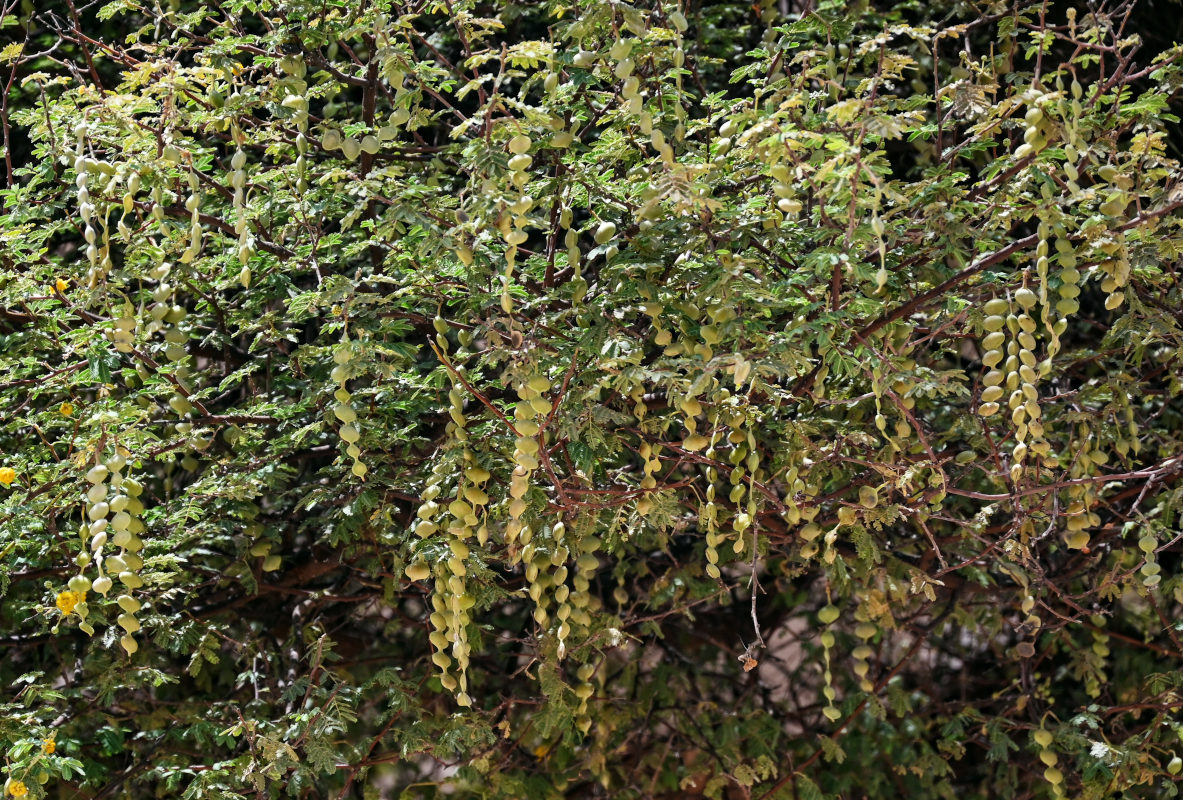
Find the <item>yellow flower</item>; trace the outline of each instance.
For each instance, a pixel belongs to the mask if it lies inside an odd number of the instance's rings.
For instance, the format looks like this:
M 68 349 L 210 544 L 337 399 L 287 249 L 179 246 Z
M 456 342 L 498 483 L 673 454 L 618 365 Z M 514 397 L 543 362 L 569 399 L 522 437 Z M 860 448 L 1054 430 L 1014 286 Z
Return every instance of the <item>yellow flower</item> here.
M 68 281 L 61 278 L 58 278 L 55 282 L 55 287 L 58 292 L 65 292 L 69 285 Z
M 56 740 L 52 737 L 43 741 L 43 752 L 46 754 L 53 754 L 56 749 Z
M 57 595 L 56 604 L 59 610 L 65 615 L 69 615 L 83 598 L 78 593 L 71 591 L 63 591 Z
M 59 411 L 62 415 L 68 417 L 73 415 L 74 409 L 72 404 L 68 402 L 64 402 L 59 406 Z
M 8 788 L 8 793 L 12 796 L 18 798 L 25 797 L 28 793 L 28 789 L 24 782 L 17 780 L 9 783 Z
M 11 485 L 14 481 L 16 476 L 15 470 L 9 467 L 2 467 L 0 470 L 0 484 L 7 486 Z

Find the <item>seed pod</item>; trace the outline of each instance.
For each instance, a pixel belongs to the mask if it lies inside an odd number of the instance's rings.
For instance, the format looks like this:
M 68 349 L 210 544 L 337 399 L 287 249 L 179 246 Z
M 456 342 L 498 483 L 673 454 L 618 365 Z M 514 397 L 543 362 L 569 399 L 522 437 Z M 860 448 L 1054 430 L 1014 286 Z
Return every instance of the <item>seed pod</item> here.
M 596 244 L 604 244 L 613 238 L 616 232 L 616 224 L 610 222 L 601 222 L 594 233 L 593 238 Z
M 532 146 L 532 141 L 530 137 L 524 134 L 518 134 L 511 138 L 507 145 L 508 150 L 515 155 L 526 154 Z
M 1002 347 L 1005 341 L 1005 334 L 1001 331 L 993 331 L 982 338 L 982 346 L 986 351 L 998 350 Z
M 987 315 L 993 316 L 1004 315 L 1009 311 L 1009 305 L 1005 299 L 1001 298 L 992 298 L 983 305 L 983 312 Z
M 135 589 L 143 587 L 143 580 L 133 572 L 125 571 L 118 574 L 118 578 L 123 585 L 130 589 Z

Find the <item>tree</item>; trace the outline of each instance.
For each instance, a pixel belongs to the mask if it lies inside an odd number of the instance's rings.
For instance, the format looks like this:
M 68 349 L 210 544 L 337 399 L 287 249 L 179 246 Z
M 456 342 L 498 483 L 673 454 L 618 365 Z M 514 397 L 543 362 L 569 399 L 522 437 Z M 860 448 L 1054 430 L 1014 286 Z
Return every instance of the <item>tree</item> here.
M 614 797 L 618 798 L 1169 797 L 1180 769 L 1183 437 L 1178 95 L 1183 47 L 1142 50 L 1133 3 L 712 3 L 229 0 L 75 5 L 6 5 L 3 238 L 0 296 L 0 627 L 0 741 L 9 797 Z

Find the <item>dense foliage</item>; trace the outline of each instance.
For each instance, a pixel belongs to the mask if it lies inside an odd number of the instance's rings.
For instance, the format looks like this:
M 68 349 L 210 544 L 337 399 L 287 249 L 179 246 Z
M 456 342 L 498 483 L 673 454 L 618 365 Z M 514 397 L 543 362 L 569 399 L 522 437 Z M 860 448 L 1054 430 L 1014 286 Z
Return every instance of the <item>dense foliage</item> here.
M 1177 117 L 1183 46 L 1144 47 L 1133 2 L 778 3 L 562 0 L 200 0 L 5 2 L 1 54 L 6 187 L 0 194 L 0 748 L 8 797 L 971 798 L 1174 797 L 1183 751 L 1183 579 L 1182 222 Z

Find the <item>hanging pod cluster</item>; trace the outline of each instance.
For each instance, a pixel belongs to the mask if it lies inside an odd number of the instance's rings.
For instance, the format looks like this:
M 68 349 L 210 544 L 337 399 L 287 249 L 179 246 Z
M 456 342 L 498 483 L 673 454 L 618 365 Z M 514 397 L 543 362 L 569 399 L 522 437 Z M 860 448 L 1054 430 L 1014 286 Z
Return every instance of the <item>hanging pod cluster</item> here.
M 1036 91 L 1029 103 L 1029 107 L 1025 114 L 1023 142 L 1015 151 L 1014 155 L 1018 159 L 1023 159 L 1037 154 L 1048 146 L 1048 136 L 1053 134 L 1053 123 L 1045 114 L 1042 105 L 1045 101 L 1045 95 Z
M 471 651 L 467 631 L 475 601 L 466 584 L 471 540 L 475 537 L 481 547 L 488 541 L 487 508 L 490 499 L 485 489 L 491 477 L 490 472 L 479 465 L 472 450 L 468 448 L 467 420 L 463 411 L 463 384 L 458 375 L 453 373 L 447 429 L 448 438 L 462 448 L 461 472 L 457 480 L 454 499 L 444 507 L 437 500 L 442 494 L 448 467 L 448 461 L 438 462 L 423 492 L 414 529 L 416 535 L 426 540 L 444 528 L 448 550 L 445 557 L 435 559 L 434 572 L 435 576 L 429 619 L 432 629 L 429 637 L 434 649 L 431 660 L 440 670 L 440 680 L 445 689 L 456 693 L 457 704 L 469 707 L 472 702 L 468 692 L 467 671 Z M 433 570 L 421 553 L 405 568 L 407 578 L 416 581 L 428 580 Z M 435 326 L 441 353 L 447 349 L 447 323 L 437 315 Z
M 322 139 L 322 146 L 327 150 L 333 150 L 340 149 L 347 160 L 352 162 L 357 160 L 363 152 L 372 155 L 378 154 L 380 147 L 379 139 L 371 134 L 364 135 L 361 140 L 351 137 L 344 137 L 334 129 L 328 129 Z M 297 171 L 298 180 L 304 181 L 303 171 Z
M 142 186 L 142 179 L 138 170 L 131 169 L 125 165 L 121 165 L 116 174 L 117 179 L 126 176 L 126 189 L 121 199 L 122 213 L 117 224 L 117 231 L 124 242 L 131 242 L 132 229 L 127 220 L 135 208 L 135 199 Z
M 181 324 L 188 316 L 187 310 L 176 301 L 174 287 L 166 280 L 171 270 L 171 265 L 166 262 L 155 269 L 150 273 L 160 282 L 152 290 L 153 301 L 148 310 L 152 320 L 146 327 L 146 333 L 162 332 L 165 345 L 163 353 L 166 359 L 171 362 L 182 362 L 187 356 L 188 334 L 182 329 Z M 183 416 L 191 410 L 187 402 L 171 404 L 179 415 Z M 188 376 L 188 370 L 185 364 L 179 364 L 175 373 L 180 381 Z
M 137 652 L 138 644 L 133 635 L 141 628 L 136 616 L 142 605 L 131 593 L 145 585 L 139 573 L 143 566 L 141 533 L 145 530 L 141 517 L 144 507 L 139 498 L 143 490 L 139 482 L 122 474 L 127 462 L 126 455 L 118 451 L 103 463 L 92 466 L 84 476 L 89 485 L 84 495 L 86 520 L 80 531 L 80 537 L 89 544 L 75 560 L 81 572 L 69 581 L 70 591 L 83 599 L 72 608 L 81 620 L 80 628 L 90 635 L 95 631 L 87 620 L 88 608 L 84 597 L 90 589 L 105 597 L 114 587 L 113 574 L 124 589 L 116 601 L 122 613 L 115 620 L 124 632 L 119 642 L 129 655 Z M 93 564 L 98 576 L 92 580 L 85 576 L 86 568 Z M 118 548 L 118 552 L 110 553 L 112 548 Z
M 614 62 L 613 75 L 622 82 L 620 89 L 620 93 L 625 111 L 636 118 L 644 111 L 643 98 L 640 88 L 640 78 L 633 74 L 636 64 L 632 56 L 632 50 L 636 43 L 634 39 L 622 37 L 617 39 L 609 49 L 609 57 Z
M 721 575 L 719 545 L 728 539 L 732 540 L 732 552 L 738 556 L 746 550 L 746 533 L 755 523 L 759 509 L 753 483 L 763 477 L 760 471 L 760 460 L 748 414 L 742 398 L 724 389 L 718 389 L 707 415 L 712 433 L 704 453 L 707 463 L 705 470 L 706 487 L 705 500 L 699 512 L 699 523 L 704 532 L 706 565 L 704 570 L 708 576 L 718 579 Z M 720 490 L 727 492 L 728 503 L 735 509 L 730 520 L 730 532 L 719 529 L 719 506 L 717 496 Z M 726 483 L 721 483 L 718 464 L 722 455 L 718 450 L 728 445 L 725 470 L 728 477 Z M 702 410 L 700 404 L 693 400 L 682 404 L 685 413 Z
M 514 309 L 510 288 L 512 283 L 518 249 L 529 237 L 527 229 L 530 223 L 528 213 L 535 203 L 534 199 L 524 191 L 531 178 L 529 171 L 534 159 L 528 152 L 533 145 L 532 139 L 523 132 L 510 137 L 507 146 L 510 156 L 507 165 L 509 169 L 509 183 L 521 193 L 509 207 L 510 214 L 501 213 L 498 222 L 498 229 L 506 245 L 505 255 L 506 267 L 502 280 L 501 306 L 504 313 L 511 314 Z
M 74 127 L 76 145 L 74 162 L 77 206 L 83 225 L 83 237 L 86 243 L 85 253 L 88 264 L 86 283 L 88 288 L 96 288 L 105 278 L 113 266 L 110 254 L 110 241 L 108 220 L 110 208 L 105 205 L 101 211 L 97 209 L 90 192 L 91 181 L 107 180 L 97 188 L 101 195 L 118 193 L 119 178 L 116 166 L 107 162 L 90 158 L 85 155 L 87 123 L 80 123 Z M 100 225 L 101 232 L 93 228 L 96 222 Z
M 853 670 L 859 681 L 860 690 L 871 693 L 874 689 L 874 685 L 868 677 L 870 669 L 870 659 L 875 654 L 869 643 L 878 631 L 878 627 L 868 621 L 861 621 L 855 627 L 855 635 L 863 642 L 854 648 L 851 655 L 854 661 Z
M 1033 737 L 1039 749 L 1039 758 L 1045 766 L 1044 777 L 1051 786 L 1053 798 L 1061 798 L 1066 796 L 1063 785 L 1064 781 L 1063 772 L 1057 767 L 1058 756 L 1051 748 L 1055 737 L 1051 732 L 1042 727 L 1034 732 Z
M 117 352 L 129 353 L 133 350 L 136 332 L 138 325 L 131 302 L 125 302 L 117 315 L 114 315 L 113 329 L 107 334 Z
M 662 317 L 665 307 L 663 303 L 654 301 L 649 294 L 648 299 L 641 307 L 644 314 L 650 318 L 654 336 L 653 343 L 662 348 L 669 346 L 672 340 L 672 332 L 663 326 Z
M 551 526 L 549 537 L 535 537 L 523 547 L 522 555 L 528 587 L 527 592 L 535 606 L 533 615 L 535 622 L 545 631 L 551 619 L 550 607 L 557 605 L 556 616 L 558 623 L 556 633 L 558 642 L 557 649 L 560 658 L 564 657 L 566 650 L 565 641 L 570 631 L 569 618 L 572 606 L 568 603 L 570 589 L 566 584 L 569 571 L 567 564 L 570 553 L 566 540 L 566 524 L 560 521 Z
M 810 559 L 818 553 L 819 547 L 817 542 L 823 531 L 820 525 L 814 521 L 820 512 L 820 506 L 814 501 L 818 492 L 818 487 L 809 481 L 809 472 L 812 462 L 805 458 L 801 450 L 797 449 L 795 457 L 788 467 L 784 480 L 787 490 L 782 501 L 785 508 L 784 517 L 792 525 L 803 523 L 796 534 L 803 541 L 799 553 L 803 559 Z
M 655 489 L 657 485 L 655 474 L 661 467 L 660 456 L 661 448 L 660 444 L 655 446 L 646 441 L 640 444 L 638 452 L 642 460 L 642 478 L 639 485 L 641 493 L 637 500 L 636 509 L 639 516 L 646 517 L 652 508 L 652 501 L 648 494 Z
M 1123 305 L 1125 298 L 1125 288 L 1128 284 L 1131 270 L 1124 233 L 1119 231 L 1113 234 L 1114 238 L 1101 241 L 1098 246 L 1105 257 L 1100 260 L 1096 268 L 1103 276 L 1100 286 L 1106 294 L 1105 309 L 1114 310 Z
M 465 463 L 469 466 L 458 483 L 456 498 L 446 507 L 449 518 L 446 524 L 448 555 L 436 563 L 435 585 L 431 600 L 433 610 L 429 617 L 432 628 L 429 638 L 435 649 L 431 660 L 441 669 L 441 681 L 445 689 L 456 692 L 457 704 L 470 707 L 472 701 L 467 692 L 467 671 L 471 650 L 466 629 L 471 621 L 470 612 L 476 601 L 466 586 L 467 562 L 470 552 L 469 542 L 481 521 L 482 513 L 488 497 L 481 487 L 488 479 L 488 473 L 474 464 L 472 452 L 465 450 Z M 421 525 L 417 533 L 422 536 L 429 527 Z M 449 672 L 454 660 L 456 675 Z
M 523 522 L 523 516 L 526 510 L 525 496 L 529 488 L 531 475 L 539 466 L 538 455 L 541 443 L 537 437 L 541 430 L 541 423 L 553 407 L 545 395 L 551 388 L 551 382 L 543 375 L 535 374 L 519 385 L 517 391 L 519 399 L 514 412 L 514 426 L 518 433 L 512 458 L 514 465 L 509 486 L 508 521 L 505 534 L 507 543 L 512 548 L 519 544 L 524 545 L 530 542 L 533 535 L 529 525 Z
M 1070 484 L 1065 490 L 1066 500 L 1064 511 L 1067 545 L 1073 549 L 1087 549 L 1090 539 L 1088 529 L 1098 527 L 1101 522 L 1100 516 L 1093 509 L 1099 502 L 1095 484 L 1088 482 Z M 1074 480 L 1087 478 L 1095 474 L 1098 467 L 1108 463 L 1108 455 L 1096 446 L 1090 427 L 1087 423 L 1080 423 L 1073 449 L 1074 457 L 1069 467 L 1069 477 Z
M 339 386 L 334 392 L 335 404 L 332 408 L 333 414 L 341 424 L 338 430 L 338 434 L 342 441 L 346 443 L 346 453 L 353 461 L 351 471 L 357 477 L 364 479 L 369 468 L 360 460 L 361 450 L 358 444 L 360 437 L 357 414 L 351 402 L 351 394 L 346 386 L 349 376 L 349 364 L 353 358 L 352 344 L 346 337 L 333 350 L 334 365 L 329 376 Z
M 717 580 L 722 576 L 718 563 L 720 559 L 718 548 L 726 537 L 718 528 L 719 507 L 716 501 L 719 472 L 715 465 L 718 455 L 716 446 L 720 430 L 719 421 L 719 405 L 711 406 L 707 416 L 711 433 L 704 455 L 709 461 L 705 469 L 705 479 L 707 484 L 705 492 L 705 500 L 699 511 L 699 526 L 703 530 L 705 541 L 705 556 L 707 563 L 704 569 L 708 576 Z
M 390 115 L 388 123 L 377 130 L 375 139 L 382 144 L 396 139 L 401 126 L 405 125 L 411 120 L 411 112 L 407 105 L 413 98 L 405 83 L 406 74 L 401 65 L 401 54 L 391 37 L 391 32 L 398 29 L 384 13 L 375 14 L 373 35 L 377 46 L 375 56 L 383 66 L 383 73 L 394 91 L 392 102 L 393 109 Z M 371 145 L 363 140 L 363 144 Z
M 573 691 L 579 701 L 575 716 L 575 723 L 580 732 L 586 735 L 590 729 L 593 721 L 590 715 L 588 707 L 588 701 L 595 693 L 595 686 L 592 682 L 596 669 L 593 663 L 588 662 L 580 665 L 576 670 L 577 683 L 573 687 Z
M 340 150 L 346 159 L 351 162 L 356 161 L 362 154 L 377 155 L 381 150 L 383 144 L 397 139 L 401 128 L 412 121 L 417 93 L 406 85 L 406 74 L 399 49 L 392 42 L 390 36 L 391 28 L 380 13 L 376 18 L 374 34 L 377 50 L 376 56 L 382 63 L 384 76 L 394 91 L 391 97 L 391 110 L 386 124 L 372 128 L 359 139 L 354 136 L 346 136 L 336 128 L 326 127 L 321 139 L 321 145 L 327 151 Z M 340 106 L 334 101 L 325 106 L 325 117 L 331 116 Z M 297 170 L 303 182 L 303 166 L 297 163 Z M 306 102 L 301 118 L 307 120 Z M 300 127 L 301 136 L 305 133 L 307 127 Z M 305 151 L 299 150 L 302 158 Z M 298 149 L 301 141 L 297 137 Z
M 1011 479 L 1017 481 L 1022 472 L 1024 462 L 1029 451 L 1046 458 L 1052 450 L 1044 435 L 1037 385 L 1040 375 L 1047 372 L 1048 363 L 1038 364 L 1034 351 L 1037 345 L 1034 335 L 1036 323 L 1029 313 L 1039 301 L 1035 292 L 1024 286 L 1016 291 L 1014 304 L 1003 298 L 994 298 L 986 302 L 983 326 L 986 332 L 981 343 L 984 351 L 983 364 L 989 369 L 982 379 L 983 388 L 977 414 L 987 418 L 999 412 L 1004 395 L 1016 433 L 1016 443 L 1012 454 Z
M 794 218 L 803 208 L 803 204 L 798 195 L 798 190 L 795 185 L 796 177 L 789 164 L 781 162 L 772 165 L 769 169 L 769 173 L 773 181 L 772 189 L 777 198 L 777 209 L 788 218 Z
M 459 688 L 461 682 L 449 672 L 453 661 L 447 651 L 460 637 L 456 630 L 461 618 L 458 613 L 453 615 L 448 603 L 449 587 L 460 590 L 454 597 L 464 596 L 463 576 L 445 573 L 436 559 L 440 574 L 431 597 L 433 610 L 429 617 L 432 631 L 429 637 L 435 649 L 432 655 L 432 662 L 441 670 L 440 679 L 443 686 L 451 692 Z M 421 538 L 428 539 L 441 528 L 436 519 L 444 509 L 438 501 L 442 493 L 447 473 L 447 464 L 441 460 L 434 467 L 421 496 L 422 501 L 416 511 L 416 518 L 412 531 Z M 432 577 L 432 566 L 419 556 L 404 569 L 407 576 L 412 581 L 423 581 Z
M 582 275 L 582 255 L 579 243 L 579 233 L 572 227 L 573 221 L 573 210 L 569 204 L 564 204 L 558 216 L 560 230 L 564 231 L 563 243 L 567 251 L 567 261 L 572 273 L 566 284 L 570 288 L 572 304 L 577 305 L 582 302 L 587 293 L 588 284 Z
M 1088 668 L 1084 670 L 1085 684 L 1085 690 L 1089 697 L 1096 699 L 1102 694 L 1103 688 L 1108 686 L 1109 678 L 1105 671 L 1106 663 L 1111 653 L 1109 646 L 1110 636 L 1104 629 L 1106 622 L 1106 617 L 1101 614 L 1090 615 L 1090 621 L 1094 627 L 1089 631 L 1093 642 L 1088 650 L 1082 654 Z
M 893 450 L 898 451 L 904 450 L 904 442 L 912 433 L 912 428 L 906 417 L 902 416 L 896 420 L 893 426 L 894 437 L 887 432 L 888 417 L 883 413 L 882 400 L 885 390 L 882 367 L 876 364 L 871 371 L 871 387 L 875 400 L 875 412 L 874 423 L 877 429 L 885 438 Z M 907 395 L 917 384 L 910 378 L 899 378 L 892 383 L 891 389 L 895 394 L 903 410 L 909 412 L 915 408 L 915 398 Z M 900 368 L 906 371 L 915 368 L 915 361 L 909 358 L 900 363 Z
M 760 455 L 756 444 L 754 432 L 748 417 L 749 411 L 739 405 L 739 396 L 729 397 L 726 390 L 721 390 L 721 402 L 726 405 L 731 400 L 737 401 L 724 421 L 730 430 L 727 437 L 732 447 L 726 459 L 731 466 L 728 478 L 730 485 L 728 499 L 736 508 L 731 525 L 734 538 L 732 549 L 736 555 L 742 554 L 746 546 L 746 532 L 756 519 L 758 511 L 754 482 L 763 477 L 760 473 Z
M 252 276 L 249 263 L 255 251 L 255 242 L 248 230 L 247 211 L 245 201 L 246 171 L 246 154 L 242 147 L 245 140 L 238 127 L 234 125 L 232 137 L 236 143 L 236 149 L 231 158 L 229 178 L 233 193 L 234 231 L 238 238 L 237 255 L 241 267 L 239 278 L 241 285 L 245 288 L 249 288 Z M 300 140 L 305 139 L 302 131 L 299 135 Z
M 1049 241 L 1051 234 L 1051 226 L 1048 219 L 1040 218 L 1037 229 L 1038 237 L 1035 254 L 1036 255 L 1035 270 L 1039 287 L 1038 297 L 1040 306 L 1040 318 L 1046 332 L 1048 360 L 1054 358 L 1060 349 L 1059 335 L 1066 329 L 1066 322 L 1053 316 L 1053 305 L 1049 298 Z
M 568 536 L 565 523 L 561 520 L 552 525 L 548 537 L 536 537 L 522 548 L 522 562 L 526 564 L 527 593 L 535 604 L 534 619 L 541 629 L 553 631 L 556 641 L 556 654 L 559 659 L 566 657 L 568 640 L 574 630 L 585 630 L 592 623 L 589 611 L 596 599 L 590 593 L 590 581 L 599 565 L 596 553 L 603 544 L 595 535 L 587 534 L 579 538 L 577 546 Z M 576 552 L 574 575 L 568 565 Z M 585 704 L 581 704 L 581 715 L 586 713 Z
M 1063 169 L 1066 186 L 1074 196 L 1082 191 L 1078 183 L 1080 176 L 1079 169 L 1080 159 L 1087 146 L 1081 134 L 1079 123 L 1083 109 L 1080 101 L 1083 93 L 1083 88 L 1079 81 L 1073 78 L 1070 88 L 1072 98 L 1070 102 L 1063 97 L 1063 86 L 1062 77 L 1057 76 L 1057 84 L 1061 96 L 1058 103 L 1058 109 L 1064 121 L 1064 152 L 1065 158 Z
M 184 202 L 185 207 L 190 213 L 190 224 L 188 235 L 187 245 L 178 258 L 179 262 L 184 264 L 191 263 L 201 252 L 203 245 L 203 230 L 200 218 L 201 193 L 199 181 L 196 171 L 191 169 L 188 176 L 189 193 Z
M 841 718 L 841 712 L 834 704 L 836 697 L 836 692 L 833 686 L 833 675 L 831 669 L 831 651 L 835 644 L 835 636 L 830 627 L 840 616 L 840 610 L 832 604 L 827 604 L 818 611 L 818 621 L 828 627 L 821 634 L 819 638 L 823 648 L 823 686 L 822 691 L 827 703 L 822 710 L 827 719 L 834 723 Z
M 279 64 L 281 71 L 287 76 L 280 82 L 286 94 L 281 101 L 282 106 L 292 111 L 292 119 L 296 126 L 297 132 L 296 140 L 297 154 L 295 165 L 297 193 L 303 193 L 307 188 L 306 171 L 307 133 L 309 116 L 307 95 L 308 85 L 304 80 L 307 70 L 302 54 L 289 54 L 281 58 Z M 377 152 L 376 140 L 372 152 Z M 241 168 L 231 166 L 236 170 Z
M 491 475 L 476 464 L 472 453 L 466 449 L 464 455 L 466 467 L 458 485 L 456 498 L 447 506 L 447 557 L 436 560 L 434 590 L 431 596 L 432 611 L 428 617 L 432 628 L 429 638 L 434 648 L 431 661 L 440 669 L 440 680 L 445 689 L 455 692 L 458 705 L 471 706 L 471 699 L 467 692 L 467 671 L 471 650 L 468 639 L 467 627 L 471 621 L 470 612 L 476 601 L 466 586 L 467 563 L 470 553 L 469 541 L 479 526 L 484 531 L 484 509 L 489 499 L 483 488 Z M 442 484 L 441 472 L 432 476 L 441 480 L 426 487 L 415 531 L 420 537 L 426 538 L 440 530 L 433 518 L 443 509 L 434 500 L 439 497 Z M 418 581 L 430 579 L 433 570 L 420 555 L 406 569 L 407 578 Z
M 1138 539 L 1138 547 L 1144 555 L 1143 563 L 1139 570 L 1143 577 L 1143 585 L 1150 589 L 1158 585 L 1162 579 L 1162 567 L 1156 560 L 1156 552 L 1158 545 L 1157 538 L 1148 532 Z
M 212 435 L 204 429 L 195 433 L 191 422 L 187 419 L 194 409 L 192 402 L 188 399 L 190 371 L 187 347 L 189 334 L 181 325 L 188 317 L 188 311 L 177 302 L 174 286 L 167 281 L 174 267 L 167 261 L 150 270 L 149 276 L 159 282 L 152 290 L 152 302 L 148 308 L 150 320 L 145 327 L 146 334 L 163 332 L 164 345 L 163 352 L 165 359 L 175 364 L 173 373 L 177 385 L 167 403 L 180 420 L 176 425 L 177 432 L 189 438 L 189 446 L 196 451 L 205 450 L 212 442 Z M 190 453 L 181 461 L 187 470 L 196 469 L 197 461 Z
M 1062 222 L 1056 221 L 1052 226 L 1052 231 L 1055 235 L 1055 247 L 1057 255 L 1057 263 L 1060 268 L 1057 274 L 1060 284 L 1057 291 L 1059 298 L 1055 304 L 1055 310 L 1063 317 L 1054 324 L 1054 332 L 1057 336 L 1062 334 L 1066 328 L 1066 318 L 1076 313 L 1080 308 L 1079 299 L 1082 276 L 1077 268 L 1077 260 L 1074 246 L 1066 228 Z M 1041 231 L 1041 240 L 1046 241 L 1046 231 Z

